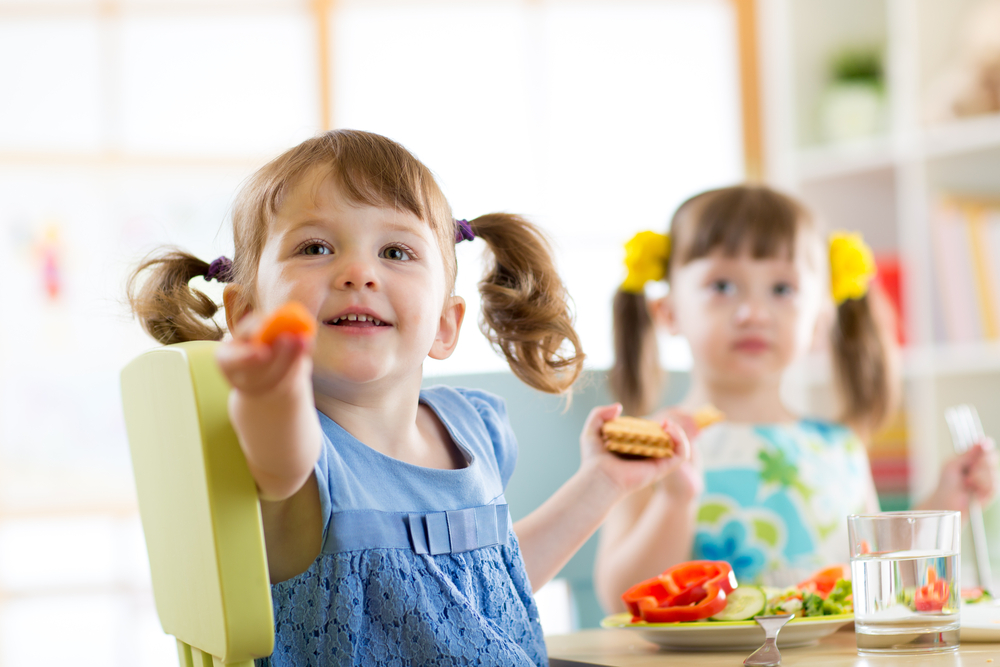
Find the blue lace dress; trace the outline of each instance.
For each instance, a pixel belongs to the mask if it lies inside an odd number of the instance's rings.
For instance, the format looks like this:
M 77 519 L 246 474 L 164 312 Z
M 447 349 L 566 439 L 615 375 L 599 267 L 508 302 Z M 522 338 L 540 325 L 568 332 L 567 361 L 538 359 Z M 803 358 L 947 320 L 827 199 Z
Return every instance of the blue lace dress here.
M 548 665 L 537 609 L 502 493 L 515 465 L 517 447 L 502 400 L 484 392 L 436 386 L 421 392 L 420 400 L 435 412 L 467 459 L 467 466 L 454 471 L 419 467 L 387 457 L 361 443 L 325 415 L 320 414 L 325 443 L 315 470 L 325 522 L 322 552 L 307 572 L 272 587 L 275 621 L 275 648 L 272 657 L 256 661 L 258 666 L 321 667 L 347 665 Z
M 704 473 L 705 490 L 699 501 L 692 558 L 729 561 L 740 583 L 760 583 L 777 586 L 795 585 L 823 566 L 849 562 L 847 515 L 866 511 L 866 500 L 874 487 L 865 447 L 855 434 L 845 426 L 813 420 L 784 424 L 738 424 L 723 422 L 709 427 L 695 440 Z

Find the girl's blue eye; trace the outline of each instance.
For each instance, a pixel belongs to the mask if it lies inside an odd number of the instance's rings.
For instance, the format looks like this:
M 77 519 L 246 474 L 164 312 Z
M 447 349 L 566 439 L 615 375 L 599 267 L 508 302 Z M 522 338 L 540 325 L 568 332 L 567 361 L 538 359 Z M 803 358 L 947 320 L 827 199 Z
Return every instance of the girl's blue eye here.
M 779 283 L 774 286 L 773 291 L 775 295 L 780 296 L 790 296 L 794 294 L 795 290 L 792 284 L 786 283 Z
M 398 246 L 390 246 L 383 249 L 380 254 L 380 257 L 391 260 L 399 261 L 403 261 L 411 259 L 410 253 Z
M 331 254 L 331 250 L 325 245 L 318 243 L 311 243 L 302 248 L 302 254 L 315 256 L 322 255 Z
M 726 295 L 730 295 L 735 293 L 735 286 L 731 281 L 723 279 L 718 279 L 711 282 L 711 290 L 719 294 Z

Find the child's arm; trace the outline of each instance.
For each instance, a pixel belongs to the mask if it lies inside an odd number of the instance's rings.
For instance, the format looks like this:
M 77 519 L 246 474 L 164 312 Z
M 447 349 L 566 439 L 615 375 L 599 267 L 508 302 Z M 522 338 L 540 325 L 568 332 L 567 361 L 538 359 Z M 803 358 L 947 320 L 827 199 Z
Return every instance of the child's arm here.
M 690 559 L 695 529 L 698 493 L 675 492 L 671 488 L 675 486 L 697 489 L 696 485 L 689 482 L 674 483 L 668 479 L 656 485 L 633 493 L 614 508 L 602 528 L 595 565 L 594 576 L 595 589 L 600 603 L 610 613 L 626 610 L 620 595 L 634 584 L 654 576 L 673 565 Z M 670 477 L 695 476 L 693 472 L 678 470 Z
M 311 380 L 311 339 L 285 333 L 269 344 L 254 339 L 249 333 L 259 328 L 251 324 L 240 327 L 235 341 L 219 346 L 217 357 L 220 367 L 232 386 L 229 401 L 229 415 L 259 492 L 270 573 L 273 582 L 285 580 L 307 569 L 319 551 L 322 532 L 318 492 L 313 472 L 320 451 L 321 433 L 313 399 Z
M 689 458 L 690 448 L 683 431 L 668 421 L 665 428 L 676 444 L 673 457 L 627 461 L 605 450 L 599 431 L 604 422 L 618 416 L 622 407 L 615 405 L 594 409 L 588 418 L 581 436 L 582 463 L 579 470 L 545 503 L 514 526 L 520 545 L 528 576 L 535 591 L 554 576 L 600 525 L 616 503 L 635 489 L 644 487 L 668 474 Z
M 690 559 L 696 523 L 697 501 L 703 490 L 704 482 L 697 463 L 698 450 L 692 445 L 691 458 L 657 484 L 634 492 L 615 506 L 602 526 L 595 565 L 594 580 L 598 598 L 608 612 L 625 610 L 620 594 L 637 582 L 655 576 L 670 566 Z M 672 407 L 656 414 L 653 419 L 669 419 L 682 426 L 691 443 L 700 431 L 699 424 L 692 413 Z

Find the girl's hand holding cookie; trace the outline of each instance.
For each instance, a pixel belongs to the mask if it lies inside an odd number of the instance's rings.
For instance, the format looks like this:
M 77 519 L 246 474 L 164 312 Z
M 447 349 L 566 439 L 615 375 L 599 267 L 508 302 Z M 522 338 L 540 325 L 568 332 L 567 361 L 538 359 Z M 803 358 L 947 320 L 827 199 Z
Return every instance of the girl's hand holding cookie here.
M 698 448 L 692 444 L 690 460 L 684 462 L 675 470 L 663 479 L 659 488 L 666 492 L 669 497 L 677 502 L 688 503 L 700 496 L 704 489 L 704 478 L 699 463 Z M 668 419 L 682 426 L 690 442 L 693 442 L 703 429 L 719 420 L 714 413 L 712 421 L 708 421 L 698 414 L 708 415 L 707 409 L 699 410 L 694 413 L 678 408 L 669 408 L 658 413 L 657 417 Z
M 283 384 L 294 383 L 296 378 L 307 377 L 311 374 L 311 353 L 314 345 L 316 326 L 312 317 L 304 307 L 294 302 L 288 302 L 265 319 L 253 314 L 243 319 L 236 328 L 233 341 L 220 345 L 216 356 L 223 373 L 233 387 L 249 396 L 259 395 L 281 388 Z
M 622 408 L 620 404 L 596 408 L 592 410 L 585 424 L 581 437 L 581 447 L 582 465 L 596 465 L 624 492 L 630 492 L 655 482 L 667 476 L 690 459 L 690 445 L 683 429 L 671 420 L 662 421 L 662 430 L 673 444 L 670 455 L 626 459 L 608 449 L 604 428 L 606 423 L 619 418 Z M 628 428 L 630 421 L 627 417 L 623 428 Z M 613 427 L 609 427 L 609 433 L 618 431 Z

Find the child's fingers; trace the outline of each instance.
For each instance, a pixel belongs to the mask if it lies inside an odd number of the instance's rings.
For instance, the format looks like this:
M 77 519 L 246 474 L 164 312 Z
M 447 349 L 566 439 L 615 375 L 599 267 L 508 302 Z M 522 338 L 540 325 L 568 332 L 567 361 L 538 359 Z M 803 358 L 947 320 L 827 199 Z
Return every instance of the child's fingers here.
M 688 461 L 691 457 L 691 449 L 690 442 L 684 429 L 681 425 L 669 420 L 664 420 L 661 426 L 670 437 L 674 444 L 674 453 L 672 458 L 679 462 Z
M 963 463 L 963 485 L 966 491 L 972 494 L 981 501 L 986 501 L 992 498 L 996 491 L 997 483 L 997 453 L 991 440 L 986 440 L 973 446 L 967 453 L 968 457 Z
M 252 312 L 244 317 L 236 323 L 235 329 L 231 332 L 235 340 L 250 341 L 255 333 L 260 329 L 264 321 L 262 317 L 256 313 Z
M 236 341 L 218 346 L 216 357 L 223 373 L 235 388 L 252 393 L 257 393 L 272 389 L 288 377 L 294 365 L 309 356 L 311 342 L 294 335 L 281 334 L 271 345 L 256 344 L 244 341 Z
M 267 347 L 247 344 L 241 340 L 220 344 L 216 351 L 216 358 L 224 373 L 228 374 L 265 363 L 272 353 Z
M 585 423 L 583 431 L 585 434 L 594 436 L 600 438 L 600 432 L 601 428 L 605 422 L 618 417 L 622 411 L 622 405 L 617 403 L 612 405 L 597 407 L 591 410 Z
M 689 440 L 694 438 L 697 434 L 699 430 L 693 416 L 687 411 L 676 408 L 671 408 L 666 411 L 667 418 L 679 424 L 687 436 Z

